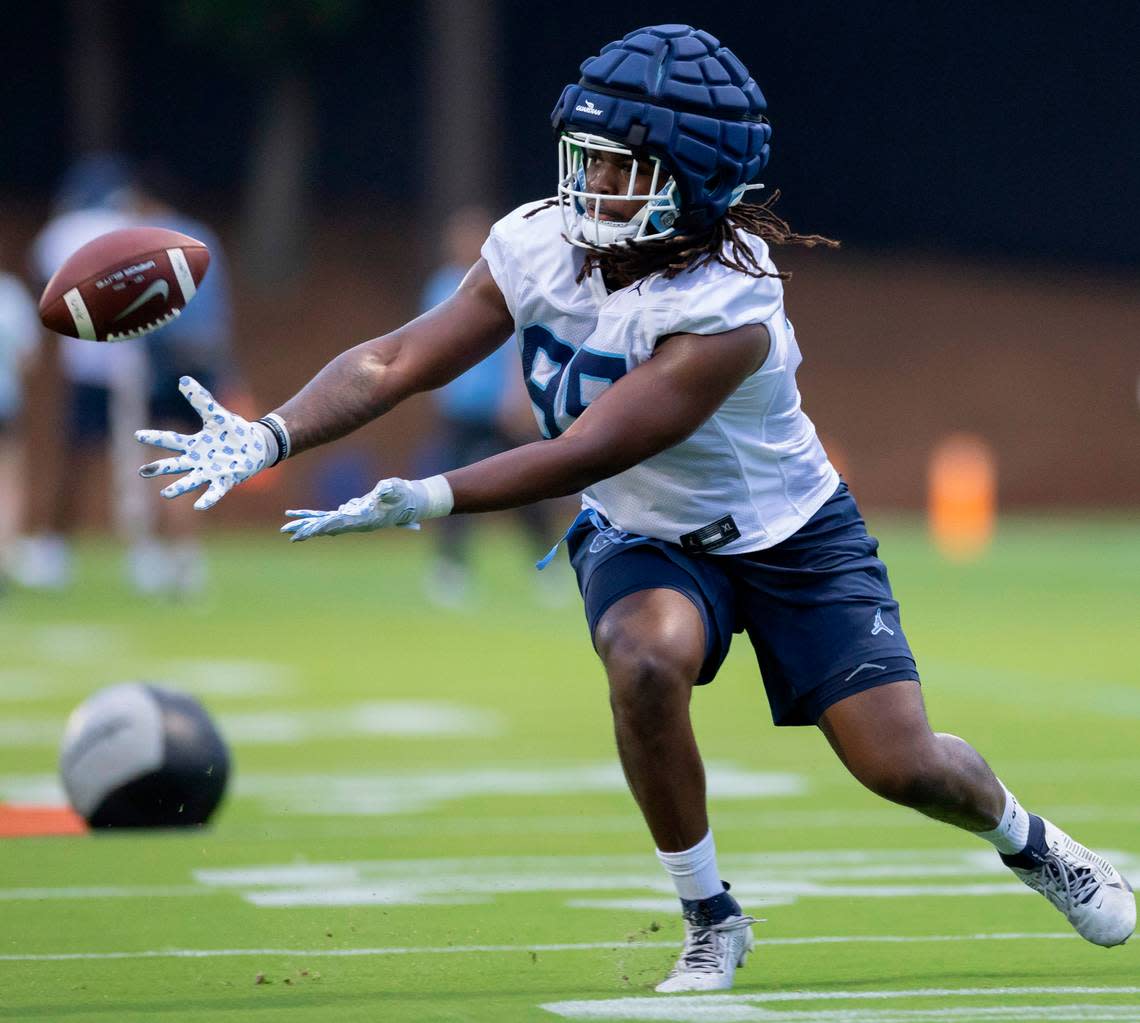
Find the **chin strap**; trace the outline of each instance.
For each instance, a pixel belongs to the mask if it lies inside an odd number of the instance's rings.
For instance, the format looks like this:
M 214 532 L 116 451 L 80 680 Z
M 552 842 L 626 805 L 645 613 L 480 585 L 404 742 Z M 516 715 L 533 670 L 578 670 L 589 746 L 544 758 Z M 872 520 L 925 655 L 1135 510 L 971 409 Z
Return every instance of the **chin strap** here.
M 730 208 L 740 203 L 743 199 L 745 194 L 750 191 L 757 191 L 765 188 L 764 183 L 756 183 L 738 186 L 733 190 L 729 205 Z

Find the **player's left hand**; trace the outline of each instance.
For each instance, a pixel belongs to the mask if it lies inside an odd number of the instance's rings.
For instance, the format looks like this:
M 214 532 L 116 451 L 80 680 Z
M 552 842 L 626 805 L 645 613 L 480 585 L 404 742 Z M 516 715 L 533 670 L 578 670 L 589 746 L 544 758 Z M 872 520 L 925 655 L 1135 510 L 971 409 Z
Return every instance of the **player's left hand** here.
M 175 452 L 176 456 L 148 463 L 139 469 L 139 475 L 145 478 L 183 473 L 181 478 L 160 491 L 164 498 L 171 499 L 204 486 L 207 490 L 193 503 L 196 510 L 208 510 L 234 487 L 262 471 L 278 453 L 276 441 L 270 446 L 270 431 L 263 423 L 248 421 L 223 406 L 194 377 L 182 376 L 178 389 L 202 419 L 203 427 L 198 433 L 187 435 L 168 430 L 138 430 L 134 437 L 141 443 Z
M 407 480 L 399 478 L 389 478 L 381 481 L 367 494 L 344 503 L 333 512 L 308 509 L 286 511 L 284 515 L 295 520 L 281 527 L 281 532 L 291 534 L 291 541 L 302 541 L 317 536 L 326 535 L 330 536 L 348 532 L 365 532 L 393 526 L 418 529 L 420 520 L 450 513 L 452 502 L 451 488 L 441 475 L 427 480 Z

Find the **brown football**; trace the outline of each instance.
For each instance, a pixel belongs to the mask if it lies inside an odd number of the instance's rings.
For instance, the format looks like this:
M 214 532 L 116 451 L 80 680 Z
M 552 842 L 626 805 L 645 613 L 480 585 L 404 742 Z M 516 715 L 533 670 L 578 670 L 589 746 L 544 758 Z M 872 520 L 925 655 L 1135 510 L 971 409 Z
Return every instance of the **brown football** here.
M 38 303 L 42 323 L 52 331 L 72 337 L 96 341 L 118 341 L 135 338 L 162 327 L 180 314 L 204 278 L 209 262 L 209 251 L 203 243 L 176 231 L 158 227 L 130 227 L 109 232 L 90 241 L 74 252 L 50 279 Z

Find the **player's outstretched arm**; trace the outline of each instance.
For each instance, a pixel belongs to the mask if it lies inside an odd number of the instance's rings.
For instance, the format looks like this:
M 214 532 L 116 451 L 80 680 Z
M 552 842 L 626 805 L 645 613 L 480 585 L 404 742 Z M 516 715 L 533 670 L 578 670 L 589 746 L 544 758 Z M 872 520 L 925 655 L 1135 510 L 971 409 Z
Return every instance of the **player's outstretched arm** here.
M 282 528 L 293 540 L 414 523 L 453 512 L 493 511 L 572 493 L 621 472 L 682 441 L 706 421 L 735 389 L 764 363 L 769 347 L 769 335 L 763 325 L 751 325 L 715 336 L 676 335 L 659 346 L 654 357 L 614 384 L 560 437 L 525 445 L 466 467 L 426 480 L 383 479 L 373 491 L 332 511 L 300 510 L 285 513 L 294 520 Z
M 160 492 L 169 499 L 205 486 L 207 491 L 194 503 L 197 510 L 209 509 L 233 487 L 288 456 L 338 438 L 373 420 L 412 394 L 447 383 L 498 348 L 513 329 L 513 320 L 484 260 L 477 261 L 455 294 L 442 304 L 391 334 L 362 343 L 333 359 L 295 398 L 253 424 L 222 407 L 197 381 L 184 376 L 179 389 L 203 418 L 203 430 L 189 436 L 170 431 L 142 430 L 135 433 L 138 441 L 175 452 L 175 456 L 148 463 L 139 470 L 144 477 L 185 474 Z
M 275 411 L 288 428 L 291 454 L 340 438 L 390 410 L 410 395 L 443 386 L 495 351 L 514 330 L 513 319 L 484 259 L 477 260 L 455 293 L 442 303 L 397 330 L 349 349 L 330 362 L 295 396 Z
M 528 444 L 445 474 L 454 496 L 454 512 L 461 513 L 499 510 L 549 498 L 574 494 L 599 481 L 611 477 L 683 441 L 700 427 L 766 359 L 771 341 L 764 324 L 753 324 L 715 335 L 679 334 L 659 343 L 653 357 L 606 389 L 560 437 Z

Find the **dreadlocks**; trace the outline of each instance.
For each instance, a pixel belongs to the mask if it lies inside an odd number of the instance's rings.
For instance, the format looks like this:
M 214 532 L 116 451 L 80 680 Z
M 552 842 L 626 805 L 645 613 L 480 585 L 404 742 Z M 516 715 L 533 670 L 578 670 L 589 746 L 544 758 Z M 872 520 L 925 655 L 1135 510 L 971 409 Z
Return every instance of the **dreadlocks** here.
M 777 189 L 764 203 L 738 205 L 729 209 L 723 217 L 701 234 L 650 241 L 604 249 L 590 246 L 577 279 L 579 283 L 596 268 L 600 268 L 608 285 L 615 290 L 626 287 L 654 273 L 660 272 L 666 279 L 674 278 L 683 272 L 691 272 L 714 260 L 731 269 L 756 278 L 775 276 L 783 280 L 790 278 L 789 272 L 771 273 L 763 269 L 749 245 L 740 235 L 745 232 L 758 236 L 769 244 L 838 247 L 839 242 L 817 234 L 800 235 L 772 210 L 780 195 Z M 554 197 L 525 214 L 527 218 L 560 202 Z

